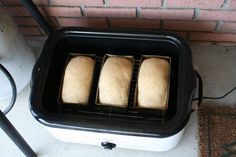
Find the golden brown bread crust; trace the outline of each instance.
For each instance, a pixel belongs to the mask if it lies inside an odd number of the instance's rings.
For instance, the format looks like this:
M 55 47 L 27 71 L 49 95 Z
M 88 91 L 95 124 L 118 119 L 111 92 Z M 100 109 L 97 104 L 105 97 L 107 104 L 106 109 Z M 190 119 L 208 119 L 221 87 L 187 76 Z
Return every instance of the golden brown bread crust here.
M 164 110 L 168 107 L 167 106 L 169 79 L 169 71 L 170 66 L 168 61 L 164 59 L 158 58 L 148 58 L 150 59 L 145 59 L 142 63 L 139 71 L 138 82 L 138 94 L 137 99 L 139 108 L 140 107 L 147 108 L 160 109 Z
M 94 68 L 95 64 L 95 60 L 90 57 L 86 56 L 78 56 L 73 58 L 72 58 L 67 65 L 65 72 L 64 77 L 61 97 L 62 95 L 62 101 L 68 103 L 76 103 L 87 104 L 89 99 L 90 92 L 92 83 Z
M 121 107 L 125 107 L 129 104 L 128 103 L 129 90 L 132 77 L 132 61 L 126 58 L 122 57 L 118 57 L 114 56 L 116 57 L 109 57 L 105 62 L 101 71 L 98 88 L 99 88 L 99 101 L 101 104 Z

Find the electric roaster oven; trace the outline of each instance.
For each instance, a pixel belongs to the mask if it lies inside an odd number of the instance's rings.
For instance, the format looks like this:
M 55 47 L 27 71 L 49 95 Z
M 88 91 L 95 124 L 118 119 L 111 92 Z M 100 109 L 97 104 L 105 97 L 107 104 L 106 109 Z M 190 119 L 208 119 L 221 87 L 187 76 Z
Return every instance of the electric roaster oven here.
M 192 110 L 192 100 L 197 84 L 197 78 L 192 65 L 191 51 L 188 45 L 182 38 L 175 34 L 167 32 L 137 31 L 125 30 L 101 29 L 75 28 L 71 27 L 58 30 L 51 34 L 47 40 L 40 56 L 33 70 L 31 86 L 30 107 L 31 112 L 34 117 L 49 130 L 52 135 L 63 141 L 96 145 L 109 149 L 116 148 L 123 148 L 153 151 L 166 151 L 175 147 L 180 141 L 190 117 Z M 144 109 L 140 108 L 135 105 L 137 76 L 140 65 L 140 61 L 143 56 L 163 56 L 170 59 L 170 72 L 168 104 L 168 108 L 164 111 L 156 109 Z M 96 104 L 96 97 L 100 72 L 104 57 L 108 54 L 126 56 L 132 56 L 133 60 L 133 68 L 132 79 L 129 92 L 128 105 L 125 109 L 113 106 L 104 106 Z M 60 98 L 63 79 L 65 68 L 71 55 L 77 55 L 85 54 L 94 56 L 95 62 L 95 66 L 89 103 L 86 105 L 63 103 Z

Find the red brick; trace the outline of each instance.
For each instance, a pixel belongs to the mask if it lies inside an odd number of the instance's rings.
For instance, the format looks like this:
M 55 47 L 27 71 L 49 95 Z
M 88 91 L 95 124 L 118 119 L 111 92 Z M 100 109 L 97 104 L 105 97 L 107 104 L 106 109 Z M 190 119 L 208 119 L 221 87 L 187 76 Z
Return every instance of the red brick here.
M 236 32 L 236 23 L 224 23 L 221 28 L 221 31 L 224 32 Z
M 29 17 L 15 17 L 14 20 L 18 26 L 37 26 L 37 22 L 33 19 L 35 18 Z
M 53 16 L 68 17 L 80 17 L 81 15 L 81 9 L 78 7 L 41 7 L 40 9 L 43 15 L 46 16 Z
M 41 35 L 41 33 L 38 27 L 19 27 L 20 32 L 25 35 Z
M 17 5 L 22 4 L 20 0 L 2 0 L 3 3 L 7 5 Z M 40 5 L 48 5 L 48 3 L 49 5 L 48 0 L 33 0 L 34 3 Z
M 138 19 L 140 20 L 134 19 L 111 19 L 111 27 L 118 28 L 132 28 L 149 29 L 160 29 L 160 21 L 148 20 L 144 20 Z
M 209 33 L 195 32 L 191 32 L 190 35 L 189 39 L 192 41 L 208 41 L 223 42 L 236 42 L 236 34 L 229 34 L 213 33 Z
M 31 16 L 28 11 L 27 11 L 25 7 L 21 6 L 8 6 L 6 7 L 5 7 L 7 12 L 12 16 Z
M 190 21 L 165 21 L 164 28 L 167 30 L 177 30 L 194 31 L 214 31 L 216 24 L 216 22 L 204 22 L 200 21 L 196 22 Z
M 160 1 L 162 0 L 109 0 L 108 4 L 110 5 L 108 6 L 116 6 L 131 7 L 160 7 L 162 2 Z
M 226 42 L 228 43 L 224 42 L 218 42 L 217 45 L 222 46 L 228 46 L 233 47 L 231 46 L 236 46 L 236 42 L 232 43 L 234 42 Z
M 50 1 L 52 5 L 67 6 L 78 6 L 82 5 L 89 6 L 94 6 L 103 5 L 103 0 L 50 0 Z
M 69 26 L 74 26 L 89 27 L 97 27 L 102 28 L 107 27 L 107 24 L 106 19 L 102 18 L 103 19 L 85 18 L 59 18 L 59 22 L 60 26 L 64 27 Z
M 236 46 L 236 42 L 204 42 L 206 41 L 202 42 L 196 41 L 191 41 L 190 43 L 191 45 L 206 46 L 211 46 L 215 45 L 220 46 L 229 47 Z
M 199 17 L 197 18 L 200 20 L 216 20 L 231 21 L 236 21 L 236 11 L 214 11 L 202 10 L 200 13 Z
M 4 5 L 17 5 L 22 4 L 20 0 L 1 0 Z
M 172 32 L 180 36 L 185 39 L 187 38 L 187 32 L 174 32 L 176 31 Z
M 38 26 L 37 22 L 35 21 L 33 17 L 14 17 L 14 19 L 17 25 L 20 26 Z M 56 17 L 46 17 L 46 19 L 51 26 L 58 26 L 57 22 L 55 18 Z
M 105 17 L 122 18 L 134 18 L 136 16 L 136 12 L 135 8 L 128 8 L 130 9 L 126 8 L 85 8 L 85 16 L 90 17 Z
M 141 16 L 142 18 L 153 19 L 172 19 L 187 20 L 191 20 L 193 16 L 194 11 L 193 10 L 193 9 L 184 10 L 162 9 L 142 9 L 141 12 Z
M 236 1 L 235 0 L 231 0 L 230 3 L 229 8 L 232 9 L 236 9 Z
M 49 4 L 49 0 L 33 0 L 34 3 L 40 5 L 48 5 Z
M 224 0 L 212 0 L 214 1 L 208 0 L 168 0 L 167 2 L 167 6 L 171 8 L 171 7 L 178 8 L 199 8 L 216 9 L 221 7 L 221 6 L 224 2 Z
M 207 42 L 203 41 L 205 42 L 195 41 L 191 41 L 189 42 L 191 45 L 195 45 L 208 46 L 212 46 L 217 44 L 214 42 Z

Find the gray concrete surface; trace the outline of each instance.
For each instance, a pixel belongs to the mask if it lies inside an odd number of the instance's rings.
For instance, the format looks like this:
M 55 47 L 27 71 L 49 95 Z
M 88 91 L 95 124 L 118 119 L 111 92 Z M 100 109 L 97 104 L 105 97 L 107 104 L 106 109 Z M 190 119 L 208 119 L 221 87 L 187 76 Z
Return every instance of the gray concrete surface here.
M 170 151 L 162 153 L 122 149 L 115 149 L 111 151 L 106 151 L 101 147 L 86 145 L 67 143 L 62 142 L 57 140 L 48 133 L 41 124 L 40 124 L 34 119 L 29 110 L 28 103 L 30 89 L 29 84 L 18 96 L 17 101 L 13 109 L 7 116 L 25 139 L 37 153 L 39 157 L 91 157 L 118 156 L 152 157 L 156 156 L 161 157 L 183 157 L 181 156 L 190 157 L 198 157 L 198 130 L 197 115 L 195 111 L 192 115 L 181 142 L 177 147 Z M 236 47 L 200 46 L 192 46 L 194 65 L 195 69 L 202 75 L 204 82 L 204 96 L 220 96 L 233 87 L 236 86 Z M 13 157 L 19 157 L 24 156 L 20 151 L 0 128 L 0 156 Z M 223 105 L 236 106 L 236 91 L 223 100 L 205 101 L 202 103 L 208 103 L 216 105 Z M 31 42 L 32 47 L 37 51 L 40 51 L 42 43 L 36 42 Z M 1 105 L 8 101 L 0 101 Z
M 236 86 L 236 47 L 224 47 L 214 46 L 210 47 L 204 46 L 192 46 L 193 56 L 193 60 L 195 69 L 198 70 L 201 75 L 203 79 L 204 85 L 204 91 L 203 96 L 217 97 L 221 96 L 225 93 L 231 89 Z M 232 106 L 230 107 L 236 106 L 236 92 L 234 92 L 225 98 L 220 100 L 205 100 L 203 103 Z

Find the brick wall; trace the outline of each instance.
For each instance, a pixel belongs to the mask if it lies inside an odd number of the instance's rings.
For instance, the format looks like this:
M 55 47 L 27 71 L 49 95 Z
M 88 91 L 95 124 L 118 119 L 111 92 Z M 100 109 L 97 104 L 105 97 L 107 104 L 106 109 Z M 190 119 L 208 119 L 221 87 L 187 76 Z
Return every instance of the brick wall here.
M 33 0 L 37 5 L 40 10 L 54 29 L 62 27 L 71 26 L 96 27 L 103 28 L 109 27 L 116 28 L 152 29 L 153 30 L 167 30 L 177 33 L 187 40 L 192 43 L 215 44 L 236 45 L 236 0 Z M 6 8 L 9 13 L 13 16 L 22 33 L 26 36 L 35 37 L 45 36 L 45 33 L 38 26 L 34 19 L 29 14 L 25 8 L 21 5 L 20 0 L 0 0 L 0 5 Z

